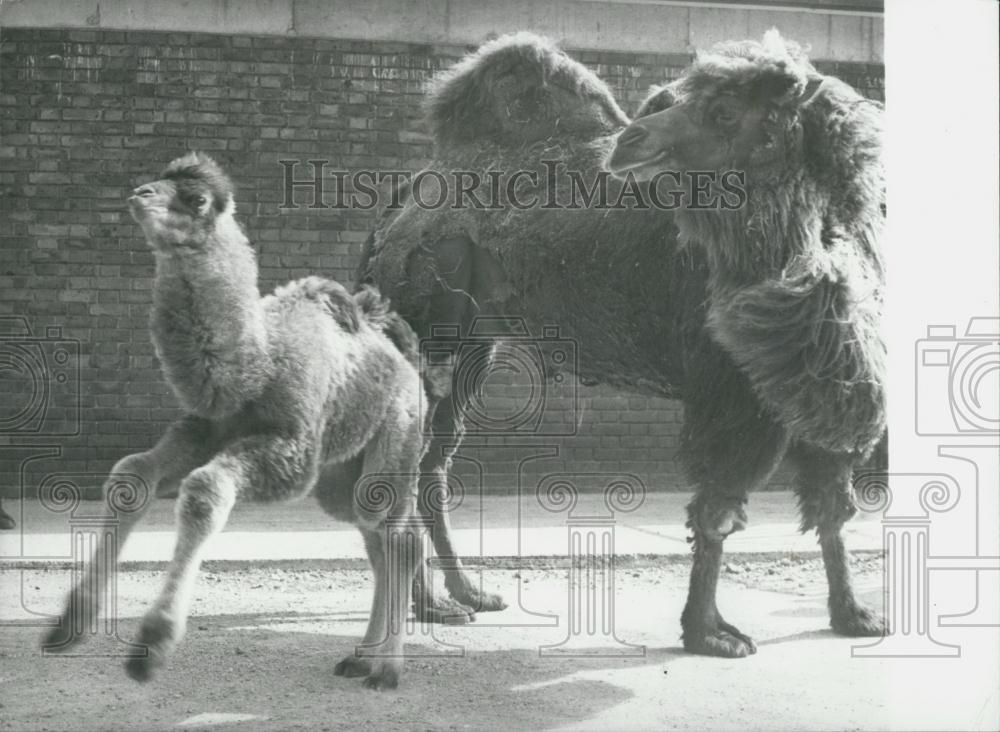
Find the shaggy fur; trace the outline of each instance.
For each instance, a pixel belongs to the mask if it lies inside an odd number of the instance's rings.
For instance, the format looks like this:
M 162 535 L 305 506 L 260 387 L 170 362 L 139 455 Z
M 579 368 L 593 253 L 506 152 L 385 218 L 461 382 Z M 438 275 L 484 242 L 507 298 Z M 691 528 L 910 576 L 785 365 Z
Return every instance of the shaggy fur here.
M 819 75 L 797 46 L 770 32 L 762 42 L 727 43 L 702 56 L 676 82 L 654 91 L 642 108 L 647 114 L 624 131 L 608 162 L 614 171 L 647 180 L 659 169 L 744 171 L 748 205 L 736 210 L 679 209 L 676 216 L 681 242 L 704 253 L 708 263 L 707 327 L 714 341 L 740 366 L 763 407 L 782 432 L 762 440 L 756 451 L 771 466 L 783 440 L 793 441 L 792 459 L 798 467 L 803 529 L 818 528 L 831 589 L 831 620 L 835 629 L 855 636 L 880 633 L 883 625 L 853 599 L 840 527 L 854 512 L 850 483 L 852 466 L 867 457 L 885 435 L 885 346 L 879 331 L 884 274 L 879 242 L 884 206 L 881 154 L 881 105 L 865 99 L 839 80 Z M 689 508 L 689 525 L 694 532 L 695 560 L 691 595 L 683 620 L 686 646 L 731 656 L 754 652 L 752 642 L 723 621 L 714 607 L 714 585 L 724 536 L 744 523 L 741 493 L 700 493 Z
M 436 78 L 430 87 L 425 106 L 427 126 L 441 153 L 453 146 L 490 140 L 515 145 L 550 139 L 567 140 L 590 140 L 628 121 L 604 83 L 590 71 L 530 33 L 517 33 L 488 42 Z M 571 105 L 563 103 L 570 95 L 577 101 Z
M 881 162 L 881 105 L 865 99 L 840 81 L 820 76 L 797 48 L 772 32 L 762 43 L 729 43 L 702 57 L 674 83 L 654 93 L 644 108 L 652 112 L 628 129 L 611 159 L 641 168 L 642 156 L 660 155 L 660 165 L 683 164 L 692 169 L 745 170 L 748 205 L 734 211 L 679 209 L 677 219 L 682 241 L 703 246 L 711 264 L 709 324 L 713 334 L 749 376 L 762 401 L 795 438 L 834 451 L 869 453 L 885 430 L 885 347 L 879 332 L 884 276 L 878 241 L 881 230 L 884 180 Z M 722 98 L 741 121 L 728 124 L 712 117 Z M 724 151 L 719 155 L 699 156 L 702 145 Z
M 377 284 L 421 337 L 431 337 L 435 325 L 459 325 L 466 334 L 474 316 L 513 314 L 524 317 L 537 335 L 544 324 L 557 324 L 584 349 L 578 373 L 587 383 L 607 382 L 651 394 L 671 393 L 673 381 L 664 378 L 665 372 L 680 373 L 677 351 L 669 346 L 676 273 L 697 266 L 673 257 L 674 226 L 670 218 L 649 211 L 609 210 L 425 210 L 408 200 L 404 209 L 386 217 L 370 239 L 359 272 L 359 281 Z M 427 99 L 428 124 L 435 132 L 435 158 L 427 167 L 442 172 L 534 169 L 544 176 L 541 160 L 557 161 L 563 170 L 581 171 L 590 187 L 619 131 L 628 121 L 605 86 L 593 74 L 547 41 L 526 33 L 493 41 L 469 56 L 433 84 Z M 417 613 L 426 620 L 460 622 L 477 610 L 501 609 L 503 601 L 473 584 L 461 570 L 452 546 L 445 512 L 426 510 L 434 521 L 434 541 L 438 554 L 446 558 L 445 583 L 460 607 L 431 596 L 425 581 L 416 589 Z M 445 476 L 454 446 L 460 441 L 467 393 L 452 394 L 448 376 L 442 389 L 429 383 L 433 438 L 421 470 Z M 614 200 L 621 186 L 610 179 L 608 196 Z M 611 324 L 640 322 L 641 328 L 619 327 Z M 679 296 L 703 297 L 691 288 Z
M 384 218 L 368 241 L 358 280 L 379 285 L 421 337 L 431 335 L 435 324 L 457 324 L 466 330 L 475 315 L 518 315 L 534 326 L 554 324 L 579 343 L 578 375 L 583 383 L 610 383 L 632 391 L 681 397 L 686 405 L 681 439 L 684 470 L 698 491 L 688 511 L 696 545 L 691 590 L 683 621 L 685 647 L 695 652 L 738 657 L 755 651 L 752 641 L 723 620 L 714 602 L 724 537 L 746 524 L 746 493 L 765 483 L 786 452 L 800 469 L 799 491 L 804 530 L 818 527 L 830 578 L 831 622 L 838 631 L 857 635 L 881 632 L 881 623 L 853 599 L 839 528 L 853 510 L 848 476 L 861 455 L 812 446 L 796 437 L 797 423 L 765 405 L 751 369 L 741 368 L 726 347 L 722 329 L 707 324 L 725 319 L 719 251 L 702 246 L 680 246 L 673 216 L 662 211 L 620 209 L 424 210 L 409 201 L 404 209 Z M 432 87 L 428 101 L 429 123 L 435 135 L 434 171 L 541 168 L 541 159 L 556 160 L 589 176 L 601 169 L 626 121 L 619 109 L 608 114 L 609 92 L 593 93 L 593 75 L 544 39 L 521 34 L 498 39 L 466 58 Z M 783 369 L 803 357 L 821 381 L 831 371 L 851 382 L 865 379 L 836 323 L 826 323 L 825 314 L 848 306 L 845 291 L 827 290 L 812 298 L 810 274 L 819 270 L 815 261 L 810 268 L 792 268 L 779 292 L 748 291 L 738 319 L 728 319 L 733 337 L 744 339 L 767 318 L 783 331 L 764 353 Z M 466 394 L 441 392 L 432 396 L 433 438 L 422 469 L 444 475 L 461 436 Z M 454 562 L 444 576 L 447 588 L 459 602 L 482 610 L 502 606 L 498 597 L 480 592 Z M 454 554 L 445 514 L 433 512 L 435 551 L 450 562 Z M 432 621 L 446 604 L 421 583 L 414 589 L 419 614 Z M 656 90 L 642 109 L 652 115 L 676 102 L 674 89 Z M 814 394 L 789 412 L 799 419 L 810 420 L 809 410 L 826 410 Z M 561 129 L 561 120 L 591 116 L 586 136 Z M 846 261 L 843 247 L 834 246 L 828 260 L 830 273 Z M 829 158 L 816 158 L 810 176 L 831 175 Z M 841 113 L 815 119 L 825 126 L 838 127 Z M 858 210 L 867 210 L 868 198 L 848 195 Z M 758 276 L 742 285 L 745 290 L 771 281 Z M 622 184 L 611 181 L 609 199 L 615 200 Z M 809 322 L 806 313 L 824 314 L 822 322 Z M 795 304 L 793 317 L 777 306 Z M 831 231 L 855 231 L 844 222 Z M 783 301 L 769 305 L 770 294 L 778 294 Z M 860 291 L 852 280 L 850 298 Z
M 302 496 L 316 487 L 323 508 L 359 525 L 375 575 L 375 601 L 364 644 L 336 667 L 337 674 L 366 676 L 367 687 L 395 687 L 402 668 L 401 628 L 409 605 L 409 591 L 419 558 L 402 538 L 418 529 L 409 522 L 415 511 L 419 464 L 423 451 L 423 392 L 416 366 L 416 337 L 373 288 L 352 296 L 337 282 L 312 277 L 286 284 L 262 299 L 258 293 L 255 255 L 233 215 L 233 186 L 212 159 L 192 153 L 168 165 L 160 180 L 138 188 L 129 200 L 132 215 L 141 226 L 157 260 L 150 331 L 164 374 L 187 413 L 152 450 L 123 458 L 114 468 L 109 489 L 118 473 L 137 475 L 151 490 L 165 490 L 179 481 L 177 546 L 162 593 L 142 622 L 137 643 L 148 648 L 147 657 L 128 660 L 128 675 L 143 682 L 163 663 L 182 636 L 203 543 L 222 528 L 236 499 L 271 501 Z M 79 637 L 71 635 L 72 607 L 92 608 L 103 573 L 94 567 L 99 576 L 85 578 L 69 602 L 62 624 L 48 640 L 65 648 Z M 370 480 L 358 488 L 332 479 L 342 462 L 358 458 Z M 142 511 L 136 511 L 120 529 L 118 549 Z

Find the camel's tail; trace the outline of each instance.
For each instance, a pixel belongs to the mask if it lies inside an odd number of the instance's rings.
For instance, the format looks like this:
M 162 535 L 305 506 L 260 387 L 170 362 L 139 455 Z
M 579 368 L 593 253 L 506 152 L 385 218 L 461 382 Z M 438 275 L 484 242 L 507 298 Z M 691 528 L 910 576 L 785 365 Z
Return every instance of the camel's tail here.
M 415 366 L 419 364 L 419 343 L 416 334 L 403 318 L 397 313 L 391 309 L 389 301 L 382 297 L 378 289 L 370 285 L 364 285 L 354 296 L 354 300 L 362 315 L 372 326 L 381 330 L 394 344 L 407 360 Z

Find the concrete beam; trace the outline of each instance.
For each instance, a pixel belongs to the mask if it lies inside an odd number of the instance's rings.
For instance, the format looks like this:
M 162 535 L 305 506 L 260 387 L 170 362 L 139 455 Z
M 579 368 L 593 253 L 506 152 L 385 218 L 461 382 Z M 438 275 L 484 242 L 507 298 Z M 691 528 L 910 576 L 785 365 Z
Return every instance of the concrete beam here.
M 725 40 L 760 37 L 765 30 L 775 26 L 785 36 L 810 47 L 810 57 L 816 60 L 882 63 L 884 24 L 881 13 L 846 3 L 832 8 L 819 2 L 780 7 L 768 2 L 758 5 L 736 2 L 653 2 L 649 0 L 556 0 L 544 3 L 527 0 L 496 2 L 484 0 L 267 0 L 93 0 L 71 4 L 61 0 L 8 0 L 0 3 L 0 26 L 25 27 L 194 32 L 389 41 L 457 46 L 476 45 L 498 34 L 525 29 L 551 36 L 568 49 L 683 54 Z

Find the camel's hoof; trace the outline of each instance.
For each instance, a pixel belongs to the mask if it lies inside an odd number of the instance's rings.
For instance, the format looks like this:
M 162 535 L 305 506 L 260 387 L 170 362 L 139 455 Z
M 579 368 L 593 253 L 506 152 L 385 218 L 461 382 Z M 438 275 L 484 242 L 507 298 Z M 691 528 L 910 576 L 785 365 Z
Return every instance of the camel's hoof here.
M 467 585 L 451 593 L 453 598 L 463 605 L 471 608 L 473 612 L 486 612 L 501 611 L 507 608 L 507 604 L 499 594 L 484 592 L 470 585 Z
M 353 677 L 368 676 L 372 669 L 370 660 L 365 658 L 354 655 L 349 655 L 336 664 L 334 670 L 334 674 L 338 676 Z
M 720 623 L 720 627 L 696 633 L 689 633 L 685 632 L 683 640 L 685 650 L 693 654 L 730 658 L 742 658 L 756 653 L 757 649 L 756 645 L 751 638 L 741 633 L 734 627 L 725 623 Z
M 394 665 L 383 664 L 364 679 L 363 683 L 366 688 L 380 691 L 395 689 L 398 687 L 400 671 Z
M 861 605 L 855 605 L 848 608 L 831 614 L 831 626 L 837 634 L 852 637 L 877 637 L 884 636 L 887 631 L 884 619 L 871 610 Z
M 419 601 L 414 603 L 414 612 L 417 620 L 424 623 L 463 625 L 473 622 L 476 618 L 473 609 L 452 599 L 435 596 L 436 597 L 426 597 Z

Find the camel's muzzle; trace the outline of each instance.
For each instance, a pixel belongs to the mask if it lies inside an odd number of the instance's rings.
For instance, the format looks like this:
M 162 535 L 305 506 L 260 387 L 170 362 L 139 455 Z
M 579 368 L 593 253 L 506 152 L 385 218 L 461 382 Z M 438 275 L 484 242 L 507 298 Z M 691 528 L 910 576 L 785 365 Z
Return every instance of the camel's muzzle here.
M 621 177 L 630 172 L 638 179 L 648 179 L 670 164 L 678 164 L 677 153 L 694 130 L 690 119 L 679 107 L 672 107 L 635 121 L 620 134 L 607 164 L 608 169 L 615 175 Z

